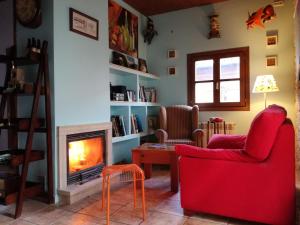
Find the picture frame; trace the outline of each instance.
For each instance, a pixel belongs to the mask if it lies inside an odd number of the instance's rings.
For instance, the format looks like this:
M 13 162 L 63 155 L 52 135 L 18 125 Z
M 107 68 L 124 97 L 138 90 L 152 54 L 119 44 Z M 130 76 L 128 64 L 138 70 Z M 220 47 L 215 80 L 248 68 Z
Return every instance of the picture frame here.
M 146 60 L 139 58 L 138 61 L 139 66 L 138 67 L 139 71 L 143 71 L 142 72 L 148 73 L 148 70 Z
M 167 53 L 167 58 L 170 59 L 175 59 L 177 55 L 177 54 L 176 50 L 170 49 L 172 50 L 168 50 Z
M 276 35 L 269 35 L 271 36 L 266 36 L 266 46 L 268 47 L 272 47 L 277 46 L 278 40 L 278 36 Z
M 139 34 L 138 29 L 138 16 L 135 15 L 128 10 L 124 8 L 113 0 L 108 0 L 108 13 L 109 35 L 109 48 L 113 50 L 119 51 L 128 55 L 138 58 L 138 38 Z
M 118 65 L 125 67 L 128 67 L 128 63 L 127 59 L 125 55 L 119 52 L 115 51 L 113 51 L 112 54 L 112 63 Z
M 168 67 L 168 75 L 174 76 L 175 74 L 176 76 L 176 67 Z
M 98 40 L 99 38 L 99 21 L 96 19 L 90 16 L 76 10 L 72 8 L 69 8 L 69 25 L 70 31 L 74 32 L 93 39 Z
M 270 56 L 266 56 L 266 67 L 269 68 L 277 67 L 278 63 L 277 55 L 272 55 Z

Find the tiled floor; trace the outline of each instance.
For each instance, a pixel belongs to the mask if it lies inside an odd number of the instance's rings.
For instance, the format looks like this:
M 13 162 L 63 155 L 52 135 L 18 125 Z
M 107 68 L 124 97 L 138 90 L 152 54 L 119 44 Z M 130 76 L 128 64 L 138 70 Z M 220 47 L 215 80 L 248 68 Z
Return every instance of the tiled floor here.
M 137 209 L 133 209 L 133 196 L 132 185 L 125 185 L 121 186 L 115 184 L 111 194 L 111 225 L 122 225 L 126 224 L 135 225 L 141 224 L 142 225 L 233 225 L 256 224 L 222 217 L 200 214 L 190 217 L 184 216 L 180 203 L 180 198 L 179 193 L 175 194 L 170 192 L 168 171 L 163 171 L 154 171 L 153 177 L 145 182 L 145 186 L 147 207 L 147 217 L 145 221 L 142 220 L 141 202 L 139 198 Z M 14 212 L 14 206 L 0 206 L 0 225 L 87 225 L 106 224 L 105 214 L 101 209 L 101 195 L 98 193 L 73 205 L 57 207 L 47 205 L 37 201 L 31 200 L 26 201 L 23 209 L 23 213 L 20 219 L 15 220 L 8 216 Z

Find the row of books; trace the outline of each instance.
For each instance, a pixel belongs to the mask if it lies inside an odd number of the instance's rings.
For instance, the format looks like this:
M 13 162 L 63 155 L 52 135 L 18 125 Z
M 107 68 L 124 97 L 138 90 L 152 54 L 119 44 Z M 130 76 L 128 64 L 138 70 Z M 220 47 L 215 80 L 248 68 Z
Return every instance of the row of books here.
M 126 131 L 124 120 L 123 116 L 119 115 L 113 115 L 111 116 L 112 128 L 112 133 L 113 137 L 125 136 L 127 134 Z
M 128 134 L 126 128 L 124 121 L 124 117 L 121 115 L 113 115 L 111 116 L 112 128 L 112 133 L 113 137 L 115 137 L 124 136 Z M 143 132 L 142 123 L 140 118 L 137 114 L 133 114 L 130 116 L 131 124 L 131 134 L 135 134 L 138 133 Z
M 151 87 L 145 88 L 144 86 L 140 86 L 139 91 L 139 97 L 141 102 L 157 102 L 157 93 L 155 88 Z

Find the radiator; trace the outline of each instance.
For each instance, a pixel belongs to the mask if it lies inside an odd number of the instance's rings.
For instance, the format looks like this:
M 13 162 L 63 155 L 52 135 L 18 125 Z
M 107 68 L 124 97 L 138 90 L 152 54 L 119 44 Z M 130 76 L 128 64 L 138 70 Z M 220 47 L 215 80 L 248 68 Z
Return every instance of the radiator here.
M 224 122 L 226 121 L 220 122 L 213 122 L 207 121 L 205 122 L 201 122 L 200 125 L 200 130 L 201 128 L 204 132 L 203 143 L 203 147 L 206 147 L 209 140 L 213 134 L 234 134 L 235 132 L 235 123 L 233 122 Z

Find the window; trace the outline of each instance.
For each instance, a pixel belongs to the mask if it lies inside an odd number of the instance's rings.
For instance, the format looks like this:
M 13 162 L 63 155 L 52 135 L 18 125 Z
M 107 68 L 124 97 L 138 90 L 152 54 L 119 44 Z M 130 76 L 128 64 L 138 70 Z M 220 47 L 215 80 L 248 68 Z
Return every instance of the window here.
M 188 87 L 188 101 L 190 105 L 198 104 L 201 111 L 210 110 L 222 111 L 231 110 L 249 110 L 249 102 L 250 98 L 249 87 L 249 47 L 241 47 L 243 48 L 238 48 L 214 51 L 188 54 L 187 59 L 188 67 L 187 65 Z

